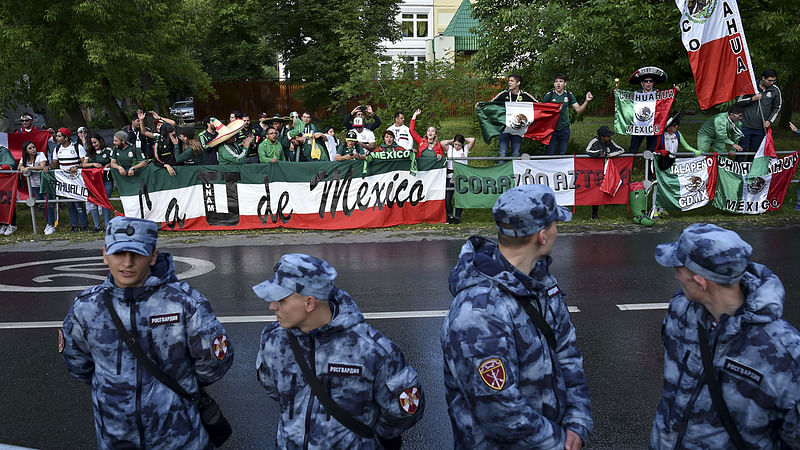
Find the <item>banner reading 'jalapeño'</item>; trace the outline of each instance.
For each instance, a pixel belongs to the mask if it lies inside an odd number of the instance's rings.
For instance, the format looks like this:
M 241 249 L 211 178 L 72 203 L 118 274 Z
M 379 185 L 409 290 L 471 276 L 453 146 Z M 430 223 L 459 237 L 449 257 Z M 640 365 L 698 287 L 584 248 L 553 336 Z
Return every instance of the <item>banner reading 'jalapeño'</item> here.
M 162 229 L 181 230 L 253 229 L 260 228 L 333 229 L 368 228 L 427 222 L 445 222 L 445 164 L 432 158 L 416 159 L 416 175 L 411 169 L 413 161 L 406 159 L 371 160 L 366 166 L 362 161 L 252 164 L 220 166 L 185 166 L 176 168 L 176 176 L 172 177 L 162 168 L 148 166 L 134 177 L 127 177 L 113 171 L 126 215 L 153 220 L 162 224 Z

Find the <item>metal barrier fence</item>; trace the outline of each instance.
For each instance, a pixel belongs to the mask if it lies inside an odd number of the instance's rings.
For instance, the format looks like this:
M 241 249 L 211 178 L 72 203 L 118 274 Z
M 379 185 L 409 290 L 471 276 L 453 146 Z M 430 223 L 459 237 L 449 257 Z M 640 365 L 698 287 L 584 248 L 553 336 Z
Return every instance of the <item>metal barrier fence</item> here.
M 449 159 L 455 161 L 502 161 L 525 160 L 541 160 L 575 158 L 592 158 L 591 156 L 583 154 L 579 155 L 532 155 L 525 153 L 518 157 L 502 157 L 494 156 L 472 157 L 455 157 Z M 84 201 L 65 198 L 60 198 L 45 200 L 36 199 L 33 195 L 30 183 L 26 183 L 28 188 L 28 192 L 29 196 L 25 203 L 31 210 L 31 218 L 33 234 L 38 234 L 36 214 L 36 205 L 41 204 L 79 203 Z M 646 160 L 653 160 L 653 154 L 647 150 L 643 152 L 634 154 L 626 153 L 617 157 L 626 157 L 643 158 Z M 675 156 L 682 157 L 694 157 L 695 155 L 689 152 L 678 152 Z M 648 181 L 650 174 L 650 164 L 645 164 L 645 174 L 644 179 Z M 736 152 L 737 156 L 746 156 L 755 155 L 755 152 Z M 19 170 L 0 170 L 0 173 L 19 173 Z M 777 151 L 776 154 L 791 154 L 795 151 Z M 120 197 L 113 197 L 108 200 L 119 201 Z M 796 183 L 800 182 L 798 179 L 793 179 L 790 183 Z M 709 152 L 703 155 L 711 155 Z M 454 189 L 448 187 L 447 190 Z

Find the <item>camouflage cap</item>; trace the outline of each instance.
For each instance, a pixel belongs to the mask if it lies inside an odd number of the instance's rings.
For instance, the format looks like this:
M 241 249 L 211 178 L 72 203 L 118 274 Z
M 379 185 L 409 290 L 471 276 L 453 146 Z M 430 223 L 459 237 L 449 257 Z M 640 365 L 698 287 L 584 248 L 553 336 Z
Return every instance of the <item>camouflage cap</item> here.
M 274 269 L 273 277 L 256 285 L 252 288 L 256 295 L 268 302 L 279 301 L 294 293 L 311 296 L 323 300 L 327 300 L 333 290 L 337 272 L 330 263 L 309 255 L 298 253 L 283 255 Z
M 138 254 L 147 256 L 152 255 L 156 247 L 158 235 L 158 223 L 149 220 L 130 217 L 116 217 L 108 222 L 105 233 L 105 248 L 106 254 L 112 254 L 120 252 L 133 252 Z
M 744 273 L 752 254 L 752 247 L 733 231 L 722 228 L 717 225 L 698 223 L 686 227 L 676 242 L 658 245 L 655 252 L 655 260 L 664 267 L 685 267 L 695 273 L 709 280 L 719 284 L 728 285 L 738 282 Z
M 554 191 L 547 186 L 539 184 L 531 184 L 516 187 L 505 192 L 499 197 L 493 208 L 493 215 L 498 228 L 498 232 L 506 236 L 519 237 L 532 235 L 547 227 L 554 221 L 569 222 L 573 214 L 567 209 L 556 204 Z

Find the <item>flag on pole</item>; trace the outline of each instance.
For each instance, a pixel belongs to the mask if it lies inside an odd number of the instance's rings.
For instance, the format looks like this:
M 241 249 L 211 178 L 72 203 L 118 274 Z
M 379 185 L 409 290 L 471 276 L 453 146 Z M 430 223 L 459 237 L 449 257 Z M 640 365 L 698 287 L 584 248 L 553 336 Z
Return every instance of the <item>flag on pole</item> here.
M 756 80 L 736 0 L 712 0 L 708 1 L 676 0 L 676 6 L 681 12 L 680 26 L 683 44 L 686 49 L 694 75 L 698 100 L 701 108 L 706 109 L 739 96 L 757 92 Z
M 657 184 L 656 206 L 663 208 L 678 209 L 684 211 L 695 209 L 706 205 L 714 198 L 717 181 L 717 160 L 715 155 L 690 158 L 678 158 L 673 165 L 666 170 L 660 169 L 659 165 L 655 163 L 655 169 Z
M 503 133 L 507 133 L 521 136 L 535 140 L 547 145 L 556 126 L 560 114 L 561 104 L 557 103 L 507 102 L 503 104 L 490 102 L 479 102 L 476 111 L 484 141 L 488 144 L 492 138 Z
M 675 97 L 676 92 L 674 88 L 666 90 L 653 90 L 647 93 L 615 90 L 615 107 L 614 128 L 616 133 L 628 135 L 658 135 L 664 132 L 670 109 Z
M 774 143 L 772 135 L 772 128 L 766 128 L 766 136 L 763 138 L 758 150 L 751 165 L 747 175 L 747 181 L 751 182 L 754 178 L 763 176 L 767 174 L 769 170 L 770 163 L 772 159 L 778 157 L 774 147 Z

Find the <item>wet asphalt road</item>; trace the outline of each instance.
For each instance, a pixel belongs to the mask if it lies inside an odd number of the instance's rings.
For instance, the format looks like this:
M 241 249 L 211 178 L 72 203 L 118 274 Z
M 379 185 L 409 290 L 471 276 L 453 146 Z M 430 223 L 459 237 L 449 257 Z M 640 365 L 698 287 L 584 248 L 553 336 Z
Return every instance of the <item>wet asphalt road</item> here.
M 665 310 L 621 311 L 617 304 L 666 302 L 678 286 L 670 270 L 658 267 L 652 258 L 654 245 L 677 238 L 677 232 L 628 235 L 560 235 L 555 245 L 553 271 L 567 295 L 567 304 L 581 311 L 572 314 L 591 390 L 595 428 L 589 448 L 624 449 L 645 448 L 661 387 L 662 356 L 660 346 L 660 324 Z M 95 446 L 89 387 L 69 377 L 56 351 L 56 328 L 1 328 L 11 322 L 62 321 L 77 291 L 59 290 L 58 286 L 88 286 L 104 275 L 97 251 L 3 252 L 0 247 L 0 286 L 0 320 L 0 374 L 0 443 L 42 448 L 91 448 Z M 220 318 L 270 314 L 265 303 L 256 298 L 249 287 L 271 275 L 273 266 L 283 253 L 304 252 L 329 260 L 339 272 L 338 286 L 350 292 L 365 313 L 431 311 L 447 310 L 451 300 L 446 279 L 457 257 L 462 241 L 425 241 L 421 242 L 263 246 L 206 247 L 201 244 L 162 249 L 176 256 L 214 262 L 214 270 L 187 280 L 208 297 Z M 226 448 L 272 448 L 278 412 L 275 403 L 268 399 L 253 375 L 258 341 L 264 323 L 241 317 L 239 322 L 225 325 L 235 349 L 235 363 L 230 372 L 210 389 L 234 427 L 234 434 Z M 408 361 L 420 371 L 427 402 L 423 420 L 405 435 L 405 448 L 424 449 L 452 448 L 452 436 L 442 389 L 441 354 L 438 337 L 442 317 L 375 319 L 369 321 L 404 349 Z M 795 326 L 800 325 L 796 255 L 800 249 L 800 228 L 741 232 L 755 249 L 754 260 L 765 263 L 782 278 L 788 293 L 784 316 Z M 52 292 L 9 292 L 9 286 L 38 287 L 51 285 Z M 191 268 L 185 259 L 176 264 L 179 274 Z M 68 258 L 88 259 L 54 263 L 45 261 Z M 10 266 L 29 262 L 27 266 L 15 268 Z

